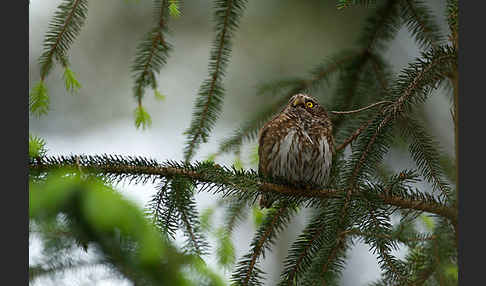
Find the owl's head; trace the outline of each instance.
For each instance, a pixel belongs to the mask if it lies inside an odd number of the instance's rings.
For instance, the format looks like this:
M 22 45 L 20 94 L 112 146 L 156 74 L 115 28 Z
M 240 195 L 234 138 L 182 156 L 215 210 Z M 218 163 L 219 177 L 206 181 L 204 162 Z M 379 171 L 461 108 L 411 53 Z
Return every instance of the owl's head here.
M 308 118 L 310 117 L 315 118 L 323 118 L 327 119 L 328 115 L 326 111 L 323 106 L 321 106 L 315 98 L 306 94 L 300 93 L 291 97 L 287 106 L 285 110 L 287 113 L 299 115 L 299 117 Z

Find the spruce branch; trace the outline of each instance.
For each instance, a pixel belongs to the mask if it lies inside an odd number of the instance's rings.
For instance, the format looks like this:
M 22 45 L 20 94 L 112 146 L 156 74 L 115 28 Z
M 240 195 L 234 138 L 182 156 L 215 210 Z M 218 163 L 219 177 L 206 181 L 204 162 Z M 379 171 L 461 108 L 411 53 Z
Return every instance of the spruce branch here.
M 345 245 L 345 239 L 339 235 L 348 227 L 349 219 L 348 209 L 350 204 L 352 191 L 360 182 L 365 180 L 374 171 L 376 164 L 381 161 L 390 144 L 390 136 L 386 136 L 393 126 L 396 115 L 403 110 L 402 106 L 406 103 L 424 101 L 428 93 L 423 91 L 430 85 L 435 85 L 442 74 L 444 68 L 450 65 L 449 61 L 455 57 L 446 48 L 429 53 L 429 61 L 425 60 L 414 66 L 418 66 L 422 65 L 422 69 L 416 69 L 412 72 L 409 68 L 407 76 L 412 74 L 416 77 L 409 81 L 398 81 L 398 86 L 405 87 L 403 92 L 393 104 L 388 104 L 390 108 L 384 107 L 385 112 L 380 111 L 371 125 L 369 125 L 364 134 L 358 142 L 358 146 L 353 152 L 350 160 L 346 163 L 347 167 L 344 176 L 347 187 L 346 194 L 339 212 L 340 214 L 336 224 L 338 226 L 336 236 L 336 242 L 328 255 L 322 268 L 322 273 L 326 273 L 329 267 L 338 256 L 344 249 Z M 456 226 L 457 222 L 454 217 L 451 222 Z M 394 262 L 388 258 L 389 264 Z M 434 67 L 437 73 L 432 73 Z M 419 88 L 423 93 L 418 92 Z M 385 192 L 385 197 L 389 196 Z
M 224 228 L 228 236 L 230 236 L 239 223 L 246 219 L 248 212 L 248 207 L 247 209 L 248 201 L 246 200 L 242 200 L 234 198 L 230 199 L 227 206 L 225 210 L 225 219 Z
M 103 155 L 99 156 L 83 155 L 73 155 L 69 156 L 50 157 L 50 156 L 33 159 L 29 163 L 30 176 L 41 176 L 47 172 L 62 168 L 73 170 L 80 168 L 86 173 L 99 174 L 106 178 L 109 182 L 116 183 L 126 179 L 131 183 L 140 183 L 155 182 L 162 177 L 182 177 L 201 183 L 199 192 L 208 191 L 214 193 L 222 193 L 226 196 L 239 194 L 244 198 L 255 198 L 262 192 L 271 192 L 281 196 L 282 198 L 300 200 L 340 198 L 347 190 L 331 189 L 311 190 L 299 189 L 281 184 L 262 180 L 253 170 L 238 171 L 205 162 L 189 164 L 170 161 L 160 164 L 157 161 L 140 157 L 131 157 L 116 155 Z M 396 195 L 383 192 L 376 195 L 383 203 L 395 206 L 402 209 L 413 209 L 433 213 L 453 220 L 457 220 L 457 211 L 445 205 L 431 197 L 424 197 L 423 193 L 412 194 L 400 193 Z M 352 192 L 353 196 L 360 196 L 360 191 L 357 189 Z
M 442 35 L 440 34 L 440 30 L 430 10 L 423 1 L 417 0 L 401 0 L 401 16 L 413 36 L 420 47 L 425 49 L 434 48 L 438 48 L 442 43 Z
M 187 140 L 184 152 L 185 161 L 190 161 L 199 145 L 206 141 L 220 113 L 224 97 L 224 89 L 222 83 L 223 78 L 229 59 L 231 51 L 231 39 L 238 26 L 240 18 L 245 8 L 246 0 L 215 0 L 215 12 L 214 16 L 216 23 L 216 38 L 214 42 L 210 57 L 209 69 L 210 77 L 203 82 L 200 88 L 195 104 L 190 127 L 186 130 Z
M 265 256 L 265 251 L 270 249 L 271 245 L 274 244 L 277 235 L 288 223 L 297 210 L 294 207 L 281 204 L 272 208 L 257 231 L 252 241 L 249 253 L 242 258 L 238 264 L 232 276 L 232 281 L 237 285 L 262 285 L 260 280 L 263 273 L 257 266 L 258 259 Z
M 284 262 L 284 270 L 281 274 L 281 282 L 277 285 L 293 285 L 293 283 L 299 279 L 311 265 L 313 258 L 326 242 L 326 237 L 323 233 L 326 227 L 328 228 L 327 222 L 331 221 L 334 213 L 325 206 L 323 206 L 315 215 L 290 248 L 288 255 Z
M 168 0 L 154 0 L 155 21 L 156 23 L 152 29 L 148 32 L 143 40 L 138 45 L 132 68 L 132 73 L 135 80 L 135 84 L 133 88 L 134 94 L 138 104 L 138 109 L 142 109 L 142 99 L 145 93 L 146 87 L 152 87 L 157 92 L 157 88 L 158 84 L 156 78 L 156 74 L 160 73 L 161 68 L 166 64 L 170 52 L 172 48 L 165 38 L 168 31 Z M 136 125 L 138 129 L 141 125 L 144 128 L 150 125 L 143 119 L 137 112 L 136 117 Z
M 41 67 L 41 80 L 43 82 L 53 67 L 53 60 L 54 58 L 61 62 L 65 66 L 67 62 L 66 59 L 68 51 L 74 40 L 79 34 L 87 16 L 88 6 L 88 0 L 64 0 L 58 7 L 56 12 L 53 18 L 49 24 L 49 29 L 46 34 L 43 45 L 44 50 L 39 60 Z
M 391 234 L 392 227 L 388 213 L 375 204 L 368 200 L 365 204 L 368 210 L 364 224 L 363 231 L 377 234 L 374 236 L 368 236 L 364 238 L 365 242 L 371 246 L 371 251 L 379 253 L 379 262 L 383 275 L 388 283 L 393 283 L 397 282 L 403 285 L 407 280 L 407 270 L 404 266 L 404 263 L 396 259 L 390 254 L 390 250 L 398 248 L 394 240 L 391 240 L 384 237 Z
M 446 197 L 450 195 L 451 190 L 444 177 L 440 162 L 440 156 L 441 150 L 437 148 L 438 143 L 432 139 L 430 135 L 426 133 L 425 129 L 416 121 L 410 117 L 405 117 L 403 121 L 405 127 L 403 130 L 405 136 L 411 138 L 412 141 L 410 145 L 409 150 L 421 173 L 428 182 L 432 183 L 434 190 L 438 190 Z
M 208 244 L 200 228 L 200 224 L 193 195 L 193 185 L 187 179 L 179 178 L 175 178 L 170 181 L 170 187 L 174 193 L 174 198 L 170 203 L 174 204 L 177 211 L 176 215 L 182 223 L 187 239 L 187 243 L 185 249 L 191 249 L 195 254 L 200 255 L 206 254 L 206 251 Z
M 80 238 L 84 241 L 97 244 L 104 262 L 114 266 L 125 277 L 137 284 L 159 284 L 169 280 L 178 283 L 187 283 L 187 279 L 182 273 L 182 267 L 193 259 L 179 252 L 174 246 L 161 239 L 159 234 L 145 219 L 142 212 L 133 203 L 128 201 L 100 180 L 94 178 L 84 179 L 75 172 L 59 170 L 48 175 L 45 181 L 39 182 L 29 182 L 29 218 L 35 222 L 52 221 L 62 213 L 70 221 L 70 231 L 74 238 Z

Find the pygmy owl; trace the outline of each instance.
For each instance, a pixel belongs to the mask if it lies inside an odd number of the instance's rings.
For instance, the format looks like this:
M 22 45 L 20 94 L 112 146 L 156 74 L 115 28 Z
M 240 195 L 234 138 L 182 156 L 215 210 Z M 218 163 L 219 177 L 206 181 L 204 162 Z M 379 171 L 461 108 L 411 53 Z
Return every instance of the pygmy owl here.
M 259 134 L 259 163 L 258 170 L 260 174 L 270 177 L 277 177 L 285 180 L 289 183 L 298 186 L 321 186 L 326 184 L 329 177 L 334 150 L 334 140 L 332 134 L 332 123 L 325 109 L 320 105 L 316 99 L 306 94 L 296 94 L 290 100 L 286 107 L 277 115 L 263 126 Z M 260 199 L 260 207 L 270 208 L 272 203 L 264 194 Z

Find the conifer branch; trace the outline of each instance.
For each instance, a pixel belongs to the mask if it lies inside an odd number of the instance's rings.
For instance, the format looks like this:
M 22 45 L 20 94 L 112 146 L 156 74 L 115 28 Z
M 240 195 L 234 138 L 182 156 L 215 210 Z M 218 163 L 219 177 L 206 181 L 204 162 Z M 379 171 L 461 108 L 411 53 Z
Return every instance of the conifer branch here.
M 160 164 L 158 162 L 140 157 L 126 157 L 114 155 L 93 156 L 78 155 L 74 156 L 45 157 L 29 162 L 30 176 L 38 176 L 50 171 L 62 168 L 75 170 L 79 167 L 86 173 L 100 174 L 113 182 L 119 182 L 123 180 L 128 180 L 132 183 L 139 183 L 154 182 L 163 177 L 180 177 L 207 184 L 202 184 L 203 191 L 208 191 L 230 195 L 238 193 L 245 193 L 256 197 L 261 192 L 273 192 L 289 199 L 293 197 L 298 198 L 313 199 L 342 198 L 346 190 L 331 189 L 313 190 L 299 189 L 281 184 L 263 181 L 254 171 L 236 171 L 207 162 L 190 164 L 175 162 L 171 161 Z M 382 192 L 376 195 L 383 203 L 395 206 L 402 209 L 413 209 L 433 213 L 452 220 L 457 220 L 457 211 L 431 198 L 424 198 L 412 195 L 405 196 L 401 194 L 400 196 Z M 360 190 L 356 189 L 351 194 L 360 196 Z
M 250 252 L 241 259 L 232 276 L 232 280 L 238 285 L 259 285 L 261 284 L 260 280 L 262 272 L 256 265 L 260 256 L 265 256 L 265 250 L 270 248 L 271 244 L 273 244 L 277 234 L 286 226 L 296 211 L 295 207 L 280 204 L 270 210 L 270 211 L 265 217 L 263 222 L 257 231 L 255 236 L 252 241 Z
M 380 255 L 379 262 L 386 277 L 388 283 L 397 281 L 401 284 L 406 283 L 407 280 L 406 275 L 406 271 L 390 254 L 390 248 L 394 247 L 393 240 L 384 239 L 381 237 L 378 236 L 374 237 L 368 237 L 364 240 L 378 251 Z M 380 221 L 374 211 L 381 211 L 376 206 L 371 204 L 367 201 L 366 203 L 368 207 L 370 219 L 367 223 L 367 228 L 369 232 L 373 232 L 379 234 L 388 234 L 391 228 L 391 224 L 386 214 L 381 213 L 382 221 Z M 387 218 L 385 220 L 383 216 Z
M 166 64 L 170 52 L 172 48 L 170 44 L 166 41 L 164 33 L 168 30 L 167 24 L 168 18 L 168 0 L 155 0 L 154 5 L 156 25 L 147 34 L 145 39 L 138 45 L 136 54 L 132 68 L 132 72 L 135 79 L 134 94 L 138 104 L 138 108 L 142 108 L 142 99 L 144 95 L 146 87 L 151 86 L 156 92 L 157 86 L 157 82 L 155 74 L 160 72 L 162 66 Z M 141 125 L 138 123 L 137 127 Z
M 187 238 L 187 243 L 186 248 L 188 248 L 195 254 L 200 255 L 204 254 L 207 247 L 207 243 L 200 229 L 200 224 L 195 206 L 191 182 L 189 180 L 179 177 L 163 181 L 157 194 L 149 205 L 153 210 L 153 219 L 158 227 L 173 238 L 175 237 L 175 232 L 182 227 Z
M 402 0 L 401 5 L 402 6 L 401 13 L 401 18 L 405 21 L 410 32 L 411 32 L 419 46 L 426 49 L 431 48 L 438 48 L 442 42 L 442 37 L 440 34 L 440 30 L 433 16 L 430 12 L 430 10 L 421 0 Z
M 403 131 L 405 136 L 411 138 L 412 142 L 409 148 L 411 155 L 425 179 L 429 182 L 433 184 L 433 188 L 440 191 L 445 197 L 449 196 L 451 191 L 449 186 L 445 180 L 439 160 L 439 154 L 441 151 L 437 149 L 438 143 L 433 140 L 426 132 L 422 126 L 411 117 L 406 117 L 403 121 L 405 127 Z
M 53 57 L 56 56 L 56 59 L 62 63 L 64 67 L 67 63 L 66 54 L 74 40 L 79 34 L 87 16 L 87 10 L 88 0 L 64 0 L 63 3 L 58 6 L 58 9 L 49 25 L 49 29 L 44 40 L 44 50 L 39 60 L 41 67 L 41 82 L 43 82 L 52 68 L 53 66 Z
M 325 236 L 323 233 L 326 227 L 328 227 L 327 222 L 334 214 L 324 205 L 319 212 L 313 217 L 311 221 L 298 237 L 291 247 L 287 256 L 284 262 L 284 270 L 281 275 L 281 282 L 277 285 L 291 285 L 303 274 L 310 265 L 313 258 L 325 242 Z
M 368 129 L 370 134 L 366 136 L 359 142 L 360 146 L 354 151 L 348 166 L 353 166 L 350 174 L 347 180 L 348 185 L 337 225 L 338 227 L 338 234 L 345 230 L 347 226 L 345 222 L 348 214 L 348 208 L 351 198 L 352 191 L 356 186 L 363 172 L 363 167 L 366 163 L 366 168 L 365 172 L 370 172 L 372 168 L 372 164 L 368 163 L 369 155 L 373 149 L 372 159 L 375 163 L 380 161 L 387 148 L 389 138 L 384 137 L 384 131 L 392 127 L 394 118 L 405 103 L 405 100 L 410 100 L 411 95 L 417 93 L 423 101 L 426 95 L 416 91 L 425 87 L 430 84 L 436 84 L 437 80 L 440 80 L 441 72 L 444 68 L 444 63 L 448 67 L 448 61 L 455 60 L 453 54 L 448 50 L 436 50 L 429 54 L 429 61 L 422 61 L 419 65 L 423 69 L 415 69 L 413 73 L 415 77 L 405 87 L 404 91 L 400 97 L 391 105 L 391 109 L 384 108 L 388 111 L 381 116 L 377 116 L 375 121 Z M 337 241 L 329 255 L 322 269 L 323 273 L 326 272 L 331 262 L 336 258 L 338 253 L 344 245 L 344 238 L 337 235 Z M 451 218 L 452 224 L 456 224 L 456 218 Z M 436 68 L 435 73 L 431 73 L 432 68 Z M 385 192 L 385 197 L 389 196 Z M 425 75 L 429 76 L 426 79 Z
M 386 76 L 384 69 L 386 68 L 386 64 L 381 59 L 378 55 L 374 54 L 371 55 L 371 60 L 372 66 L 379 83 L 380 83 L 381 87 L 385 93 L 385 94 L 389 95 L 389 86 L 388 79 Z
M 248 202 L 245 200 L 241 200 L 233 199 L 235 200 L 230 200 L 226 210 L 225 221 L 225 226 L 224 228 L 228 235 L 232 234 L 232 233 L 239 222 L 243 221 L 247 216 L 246 207 Z
M 257 259 L 259 257 L 265 242 L 269 237 L 279 216 L 280 216 L 282 212 L 286 210 L 286 209 L 287 208 L 283 207 L 279 209 L 278 213 L 276 213 L 272 219 L 272 223 L 267 226 L 264 234 L 259 238 L 254 251 L 252 251 L 251 261 L 250 262 L 246 276 L 245 276 L 243 285 L 247 285 Z
M 210 77 L 201 85 L 196 101 L 193 113 L 193 118 L 189 129 L 185 132 L 187 135 L 187 141 L 184 152 L 185 162 L 190 161 L 201 142 L 206 142 L 207 138 L 219 115 L 223 101 L 224 95 L 224 89 L 222 85 L 222 79 L 228 62 L 231 51 L 231 39 L 233 32 L 237 29 L 239 20 L 245 7 L 246 0 L 215 0 L 215 10 L 216 28 L 217 34 L 213 49 L 211 53 L 209 68 L 210 72 Z

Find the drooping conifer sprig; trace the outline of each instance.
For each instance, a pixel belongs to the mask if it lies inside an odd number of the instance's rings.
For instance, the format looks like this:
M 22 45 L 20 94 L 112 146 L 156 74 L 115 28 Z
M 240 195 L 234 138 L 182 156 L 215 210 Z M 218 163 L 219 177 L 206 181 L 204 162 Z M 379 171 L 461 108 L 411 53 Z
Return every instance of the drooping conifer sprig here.
M 173 221 L 183 228 L 186 239 L 186 244 L 183 248 L 193 253 L 199 255 L 199 256 L 207 253 L 208 244 L 205 237 L 200 228 L 200 224 L 196 208 L 196 206 L 193 194 L 194 190 L 194 185 L 192 185 L 191 181 L 180 177 L 177 177 L 170 180 L 170 194 L 166 201 L 166 207 L 175 210 L 171 217 L 166 217 L 169 222 Z
M 190 127 L 186 130 L 187 140 L 184 152 L 185 161 L 191 160 L 200 144 L 206 142 L 214 125 L 221 111 L 224 95 L 223 78 L 230 58 L 232 37 L 238 26 L 246 4 L 246 0 L 215 0 L 214 5 L 214 16 L 216 24 L 216 35 L 210 55 L 209 70 L 209 77 L 203 82 L 198 93 L 195 103 Z
M 74 74 L 69 66 L 67 54 L 73 42 L 79 34 L 84 23 L 87 17 L 88 5 L 88 0 L 64 0 L 58 7 L 50 23 L 43 42 L 43 51 L 39 59 L 40 69 L 40 80 L 31 91 L 29 95 L 29 109 L 32 115 L 40 116 L 46 114 L 49 108 L 49 100 L 48 91 L 45 83 L 45 79 L 53 68 L 55 60 L 59 62 L 65 70 L 64 75 L 67 92 L 76 92 L 81 86 L 74 76 Z
M 224 220 L 225 220 L 224 225 L 224 229 L 227 235 L 231 235 L 240 222 L 244 221 L 248 215 L 248 209 L 249 201 L 243 199 L 239 199 L 233 198 L 228 201 L 228 205 L 226 206 Z
M 422 0 L 401 0 L 401 16 L 407 26 L 408 30 L 409 30 L 419 46 L 424 49 L 437 48 L 443 44 L 443 36 L 441 35 L 439 27 L 434 17 L 429 8 Z
M 151 125 L 150 115 L 145 110 L 142 105 L 142 100 L 147 87 L 153 88 L 155 95 L 159 94 L 157 89 L 158 85 L 156 75 L 166 63 L 172 47 L 167 41 L 169 5 L 168 0 L 154 0 L 154 20 L 155 24 L 153 28 L 146 34 L 144 39 L 138 45 L 132 68 L 132 72 L 135 82 L 133 89 L 135 97 L 137 101 L 137 107 L 135 113 L 135 124 L 137 128 L 141 127 L 145 128 Z
M 293 216 L 296 212 L 296 207 L 291 205 L 287 205 L 285 203 L 277 205 L 271 209 L 256 232 L 251 244 L 249 253 L 241 258 L 236 267 L 232 276 L 232 280 L 235 285 L 263 285 L 261 280 L 264 273 L 257 265 L 261 257 L 265 257 L 266 250 L 267 252 L 275 242 L 277 235 L 286 227 Z
M 409 246 L 410 250 L 405 257 L 405 266 L 408 270 L 408 279 L 407 283 L 392 283 L 384 278 L 369 285 L 411 285 L 457 285 L 457 276 L 454 275 L 454 271 L 457 275 L 457 249 L 454 245 L 454 238 L 452 238 L 449 224 L 439 219 L 437 223 L 433 223 L 433 227 L 429 230 L 433 239 L 422 240 Z M 451 278 L 448 273 L 451 269 L 453 273 Z
M 359 228 L 362 232 L 375 234 L 371 236 L 365 236 L 363 239 L 366 244 L 370 245 L 370 250 L 374 253 L 379 253 L 378 262 L 380 266 L 383 279 L 389 283 L 393 283 L 397 282 L 405 285 L 407 281 L 407 269 L 402 261 L 397 259 L 390 254 L 391 250 L 398 250 L 398 246 L 397 241 L 388 238 L 387 236 L 391 236 L 392 231 L 392 227 L 390 219 L 390 212 L 379 205 L 370 200 L 363 201 L 363 209 L 367 209 L 363 218 L 359 223 Z
M 39 59 L 39 62 L 41 66 L 41 81 L 44 81 L 47 76 L 54 66 L 54 59 L 58 60 L 65 68 L 67 63 L 67 52 L 77 36 L 78 36 L 85 21 L 87 16 L 88 6 L 88 0 L 64 0 L 58 7 L 53 18 L 49 24 L 49 29 L 45 36 L 43 46 L 43 52 Z
M 316 211 L 314 216 L 306 227 L 291 246 L 287 257 L 284 261 L 284 269 L 281 275 L 281 280 L 279 285 L 294 285 L 294 281 L 299 281 L 300 276 L 302 276 L 311 265 L 313 258 L 322 247 L 328 243 L 326 235 L 329 231 L 328 226 L 328 222 L 334 218 L 334 214 L 330 208 L 326 208 L 328 205 L 324 205 L 317 211 Z
M 403 120 L 404 126 L 403 130 L 405 138 L 410 138 L 411 142 L 409 149 L 412 158 L 417 165 L 419 170 L 424 177 L 426 181 L 432 184 L 434 190 L 438 191 L 445 196 L 450 196 L 451 190 L 449 185 L 445 179 L 440 162 L 440 156 L 441 150 L 439 149 L 439 145 L 425 130 L 422 125 L 412 118 L 408 116 Z

